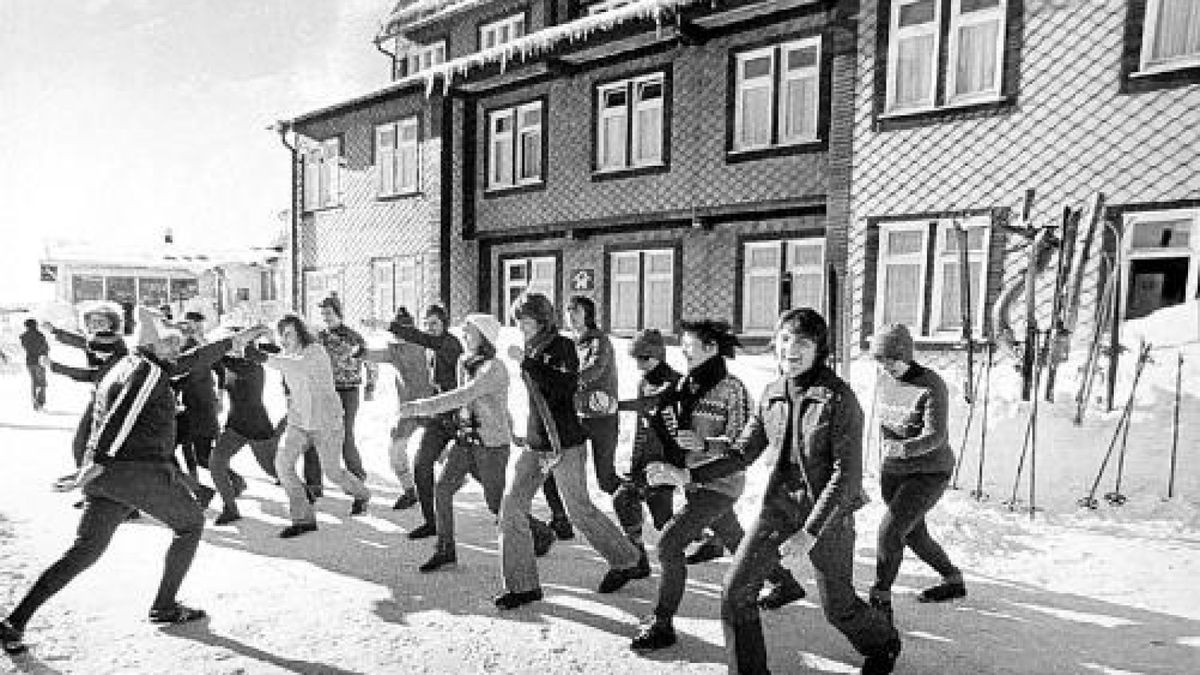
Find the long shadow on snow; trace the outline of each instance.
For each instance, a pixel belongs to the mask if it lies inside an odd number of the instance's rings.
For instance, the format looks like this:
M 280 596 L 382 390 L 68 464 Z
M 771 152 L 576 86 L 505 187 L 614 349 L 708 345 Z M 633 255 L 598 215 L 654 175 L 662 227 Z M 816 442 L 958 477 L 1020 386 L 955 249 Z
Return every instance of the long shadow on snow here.
M 323 675 L 362 675 L 357 671 L 350 671 L 325 664 L 302 660 L 285 658 L 246 644 L 226 636 L 213 633 L 209 626 L 209 619 L 176 626 L 166 626 L 159 630 L 164 633 L 182 639 L 188 639 L 245 656 L 256 661 L 273 665 L 285 670 L 304 675 L 319 673 Z

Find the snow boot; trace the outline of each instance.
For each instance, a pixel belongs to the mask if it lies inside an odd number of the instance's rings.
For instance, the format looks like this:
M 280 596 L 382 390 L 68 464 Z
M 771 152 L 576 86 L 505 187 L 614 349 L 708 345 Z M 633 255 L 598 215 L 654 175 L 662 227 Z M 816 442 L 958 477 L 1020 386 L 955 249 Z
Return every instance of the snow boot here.
M 456 563 L 456 554 L 454 549 L 441 549 L 439 548 L 426 562 L 419 566 L 419 571 L 425 573 L 433 572 L 444 566 Z
M 541 588 L 536 588 L 530 591 L 518 592 L 507 591 L 498 595 L 493 598 L 493 602 L 498 609 L 505 610 L 514 609 L 529 603 L 543 599 L 543 592 Z
M 418 499 L 415 488 L 408 488 L 396 501 L 392 507 L 395 510 L 404 510 L 412 507 L 418 504 Z
M 774 585 L 768 592 L 758 598 L 758 604 L 760 608 L 771 610 L 782 608 L 788 604 L 806 597 L 806 592 L 802 585 L 794 579 L 790 579 L 786 582 Z
M 652 621 L 642 627 L 631 642 L 631 649 L 642 651 L 649 651 L 661 649 L 672 646 L 678 641 L 670 619 L 665 619 L 655 616 Z
M 19 630 L 12 625 L 7 619 L 0 621 L 0 646 L 6 654 L 13 655 L 17 655 L 27 651 L 27 646 L 24 642 L 23 635 L 23 630 Z
M 152 608 L 149 612 L 149 619 L 152 623 L 165 624 L 180 624 L 207 618 L 206 612 L 200 609 L 190 608 L 177 602 L 172 605 L 164 608 Z
M 965 597 L 967 593 L 963 582 L 944 582 L 935 586 L 923 590 L 918 596 L 918 601 L 924 603 L 931 603 L 944 602 Z
M 888 675 L 893 672 L 897 660 L 902 648 L 902 644 L 898 636 L 888 641 L 884 648 L 879 652 L 866 657 L 860 671 L 861 675 Z

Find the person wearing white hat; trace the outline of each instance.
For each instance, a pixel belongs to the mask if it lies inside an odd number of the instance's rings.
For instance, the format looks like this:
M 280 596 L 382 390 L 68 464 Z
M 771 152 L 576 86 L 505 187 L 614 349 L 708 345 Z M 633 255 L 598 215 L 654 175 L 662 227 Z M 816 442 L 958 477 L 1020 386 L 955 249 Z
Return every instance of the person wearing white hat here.
M 175 596 L 191 564 L 203 533 L 203 512 L 173 458 L 175 427 L 175 397 L 168 382 L 174 373 L 216 362 L 224 352 L 249 340 L 249 331 L 181 354 L 181 334 L 162 327 L 148 310 L 139 310 L 137 350 L 113 364 L 97 386 L 92 430 L 78 476 L 60 489 L 82 488 L 85 503 L 73 545 L 60 559 L 44 571 L 8 617 L 0 622 L 0 642 L 7 653 L 24 652 L 23 634 L 28 621 L 41 606 L 102 556 L 119 525 L 135 510 L 144 511 L 170 528 L 174 535 L 166 554 L 163 574 L 148 616 L 152 622 L 174 624 L 205 618 L 206 612 L 179 604 Z
M 459 360 L 457 380 L 462 384 L 456 388 L 434 396 L 402 403 L 399 411 L 400 417 L 431 416 L 456 410 L 457 432 L 446 453 L 445 465 L 436 483 L 434 500 L 437 536 L 435 552 L 419 569 L 425 573 L 456 562 L 454 534 L 453 496 L 461 488 L 468 473 L 483 485 L 486 504 L 493 515 L 498 515 L 504 490 L 512 437 L 510 417 L 507 407 L 509 374 L 504 364 L 497 356 L 496 346 L 500 331 L 499 321 L 491 314 L 473 313 L 464 317 L 463 332 L 467 350 Z

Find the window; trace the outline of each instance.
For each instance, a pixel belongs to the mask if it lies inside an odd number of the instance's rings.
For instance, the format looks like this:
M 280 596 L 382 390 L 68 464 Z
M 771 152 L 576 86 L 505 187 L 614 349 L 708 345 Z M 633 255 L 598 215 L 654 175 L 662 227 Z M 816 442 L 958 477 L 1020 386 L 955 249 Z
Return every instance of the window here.
M 784 310 L 797 307 L 811 307 L 824 313 L 825 282 L 825 242 L 823 238 L 812 238 L 748 242 L 743 245 L 742 312 L 742 331 L 749 333 L 770 333 L 779 314 Z
M 1173 210 L 1130 214 L 1126 216 L 1122 248 L 1121 287 L 1124 291 L 1122 315 L 1124 319 L 1140 318 L 1160 308 L 1180 304 L 1197 297 L 1197 229 L 1200 225 L 1200 210 Z
M 490 23 L 481 25 L 479 29 L 479 44 L 481 50 L 504 44 L 522 37 L 525 33 L 525 14 L 518 14 Z
M 250 302 L 250 287 L 238 287 L 235 292 L 235 302 Z
M 630 4 L 634 0 L 603 0 L 586 5 L 586 11 L 587 15 L 593 15 L 598 13 L 605 12 Z
M 610 252 L 610 277 L 609 292 L 610 324 L 613 331 L 631 332 L 642 329 L 655 328 L 665 332 L 674 331 L 674 311 L 675 281 L 674 250 L 670 249 Z
M 446 41 L 442 40 L 428 45 L 410 45 L 407 55 L 407 74 L 411 75 L 446 62 Z
M 815 37 L 737 54 L 735 58 L 735 85 L 733 150 L 750 150 L 808 142 L 818 141 L 818 119 L 820 91 L 821 38 Z
M 543 142 L 542 101 L 538 101 L 511 108 L 488 112 L 488 165 L 487 188 L 502 188 L 541 183 L 543 179 L 542 168 Z
M 944 17 L 941 0 L 894 0 L 891 6 L 889 22 L 886 111 L 891 112 L 924 111 L 943 105 L 958 105 L 995 100 L 1000 97 L 1004 48 L 1006 0 L 950 0 Z M 939 89 L 939 62 L 945 48 L 944 89 Z M 944 46 L 941 39 L 943 26 L 948 37 Z
M 278 294 L 274 270 L 262 270 L 260 273 L 260 301 L 274 301 L 278 299 Z
M 1163 70 L 1200 65 L 1200 4 L 1194 0 L 1148 0 L 1144 22 L 1141 58 L 1141 70 Z
M 379 177 L 378 195 L 382 197 L 419 191 L 418 172 L 419 127 L 417 117 L 413 116 L 394 123 L 377 126 L 375 130 L 375 154 Z
M 304 209 L 310 211 L 337 205 L 341 203 L 341 170 L 342 164 L 341 137 L 335 137 L 313 144 L 304 152 Z
M 904 323 L 916 335 L 937 338 L 961 336 L 962 322 L 959 236 L 953 219 L 880 224 L 876 295 L 875 324 Z M 966 231 L 973 332 L 982 334 L 984 315 L 984 296 L 990 236 L 990 218 L 985 216 L 957 220 Z M 926 296 L 932 299 L 931 306 L 926 306 Z
M 525 292 L 543 294 L 558 306 L 557 289 L 557 259 L 552 256 L 535 257 L 510 258 L 503 261 L 503 277 L 501 286 L 503 290 L 503 316 L 507 325 L 516 325 L 511 316 L 511 308 L 515 300 Z
M 598 88 L 597 103 L 596 167 L 601 171 L 659 165 L 663 164 L 664 130 L 664 105 L 665 89 L 663 72 L 605 84 Z

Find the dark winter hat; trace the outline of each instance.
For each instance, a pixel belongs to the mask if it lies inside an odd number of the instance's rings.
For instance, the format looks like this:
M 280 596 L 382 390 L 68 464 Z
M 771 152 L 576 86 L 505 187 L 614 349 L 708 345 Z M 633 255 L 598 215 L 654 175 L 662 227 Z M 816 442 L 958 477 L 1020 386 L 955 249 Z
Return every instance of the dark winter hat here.
M 37 323 L 36 319 L 30 318 L 26 318 L 23 323 L 24 327 L 29 330 L 33 330 L 37 328 Z
M 184 318 L 185 321 L 194 322 L 205 322 L 205 317 L 201 312 L 195 311 L 189 311 L 185 313 Z
M 405 326 L 415 326 L 415 320 L 406 307 L 402 306 L 397 310 L 393 320 L 397 324 Z
M 660 361 L 664 361 L 666 356 L 664 340 L 660 331 L 656 329 L 645 329 L 635 334 L 629 346 L 629 355 L 635 358 L 645 357 L 654 358 Z
M 902 324 L 891 324 L 882 327 L 871 339 L 871 355 L 878 360 L 896 360 L 906 362 L 912 362 L 914 350 L 912 337 L 906 326 Z
M 343 318 L 343 310 L 341 301 L 335 296 L 330 295 L 319 302 L 318 307 L 330 309 L 339 319 Z
M 436 303 L 427 307 L 425 314 L 425 318 L 436 318 L 440 320 L 444 326 L 449 326 L 449 318 L 445 309 Z

